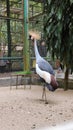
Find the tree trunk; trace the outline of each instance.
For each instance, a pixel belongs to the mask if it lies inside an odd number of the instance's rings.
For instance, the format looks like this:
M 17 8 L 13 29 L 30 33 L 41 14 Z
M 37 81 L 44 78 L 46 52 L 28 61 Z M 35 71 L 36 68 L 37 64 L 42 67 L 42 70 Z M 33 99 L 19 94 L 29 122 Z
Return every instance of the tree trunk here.
M 70 69 L 66 68 L 64 80 L 64 89 L 65 91 L 68 90 L 68 82 L 69 70 Z

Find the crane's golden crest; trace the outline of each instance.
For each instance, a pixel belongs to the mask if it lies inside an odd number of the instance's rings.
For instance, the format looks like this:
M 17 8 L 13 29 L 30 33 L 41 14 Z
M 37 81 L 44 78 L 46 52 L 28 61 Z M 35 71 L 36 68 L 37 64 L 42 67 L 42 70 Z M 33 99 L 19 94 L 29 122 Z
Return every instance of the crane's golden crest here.
M 39 40 L 41 38 L 41 34 L 37 31 L 30 30 L 29 33 L 30 36 L 31 34 L 32 38 Z

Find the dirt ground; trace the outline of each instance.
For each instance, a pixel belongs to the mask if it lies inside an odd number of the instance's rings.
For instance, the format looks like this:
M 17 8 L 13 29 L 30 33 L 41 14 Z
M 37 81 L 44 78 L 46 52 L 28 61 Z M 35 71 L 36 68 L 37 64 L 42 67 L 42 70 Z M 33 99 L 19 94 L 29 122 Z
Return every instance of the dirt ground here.
M 63 123 L 68 121 L 72 121 L 73 119 L 73 90 L 64 91 L 63 89 L 58 89 L 54 92 L 49 92 L 51 91 L 46 90 L 48 104 L 44 104 L 46 103 L 42 100 L 42 86 L 33 85 L 30 90 L 28 85 L 27 87 L 26 85 L 26 89 L 24 91 L 24 86 L 18 86 L 18 89 L 16 90 L 14 85 L 12 88 L 12 90 L 10 90 L 10 87 L 0 87 L 0 130 L 33 130 L 38 129 L 42 127 L 51 126 L 55 126 L 55 125 Z

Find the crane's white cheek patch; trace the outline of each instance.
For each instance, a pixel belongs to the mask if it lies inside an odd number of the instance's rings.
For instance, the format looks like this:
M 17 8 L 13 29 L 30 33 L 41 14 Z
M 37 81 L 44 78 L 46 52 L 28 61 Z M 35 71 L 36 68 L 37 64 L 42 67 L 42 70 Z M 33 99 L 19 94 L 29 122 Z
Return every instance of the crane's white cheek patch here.
M 49 85 L 51 82 L 51 77 L 50 73 L 46 72 L 47 71 L 42 71 L 39 67 L 37 63 L 36 66 L 36 72 L 39 76 L 45 80 L 45 83 L 46 81 Z

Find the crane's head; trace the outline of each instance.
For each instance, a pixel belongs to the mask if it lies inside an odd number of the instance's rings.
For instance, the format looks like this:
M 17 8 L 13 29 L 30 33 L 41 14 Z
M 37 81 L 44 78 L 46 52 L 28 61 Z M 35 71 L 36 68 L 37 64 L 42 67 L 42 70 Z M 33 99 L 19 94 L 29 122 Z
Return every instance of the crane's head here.
M 33 39 L 39 40 L 41 37 L 39 32 L 31 30 L 30 32 L 29 30 L 29 36 L 31 40 L 35 40 Z
M 59 86 L 57 81 L 56 80 L 54 75 L 51 75 L 51 83 L 50 83 L 52 87 L 53 91 L 57 89 L 58 87 Z

